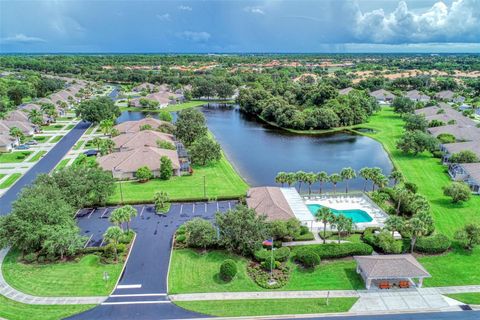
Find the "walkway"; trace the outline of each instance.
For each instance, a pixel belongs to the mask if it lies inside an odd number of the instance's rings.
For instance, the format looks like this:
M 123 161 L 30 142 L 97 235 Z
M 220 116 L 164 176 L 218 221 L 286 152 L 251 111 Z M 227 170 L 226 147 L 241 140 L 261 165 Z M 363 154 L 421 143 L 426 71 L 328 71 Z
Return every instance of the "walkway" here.
M 55 305 L 78 304 L 99 304 L 106 300 L 109 297 L 41 297 L 25 294 L 11 287 L 5 280 L 3 276 L 2 272 L 0 272 L 0 294 L 12 300 L 22 303 L 28 304 L 49 305 Z M 4 250 L 0 250 L 0 271 L 4 259 L 8 251 L 7 249 L 2 249 Z
M 12 203 L 16 200 L 18 194 L 22 188 L 34 181 L 38 174 L 50 172 L 75 144 L 79 138 L 80 138 L 90 125 L 91 124 L 83 121 L 79 123 L 54 146 L 50 151 L 29 170 L 9 189 L 6 191 L 0 199 L 0 215 L 5 215 L 10 212 Z

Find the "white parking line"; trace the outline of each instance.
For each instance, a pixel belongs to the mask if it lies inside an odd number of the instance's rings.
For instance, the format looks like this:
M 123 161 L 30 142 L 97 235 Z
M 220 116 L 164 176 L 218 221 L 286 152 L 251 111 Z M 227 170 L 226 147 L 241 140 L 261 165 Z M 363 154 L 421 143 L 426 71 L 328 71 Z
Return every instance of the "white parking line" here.
M 217 207 L 217 211 L 219 211 L 219 205 L 218 200 L 216 203 Z
M 140 288 L 143 286 L 140 284 L 133 284 L 131 285 L 117 285 L 116 289 L 131 289 Z
M 103 218 L 106 213 L 107 213 L 108 209 L 109 208 L 105 208 L 104 212 L 102 213 L 101 218 Z
M 121 305 L 138 304 L 163 304 L 172 303 L 169 301 L 132 301 L 130 302 L 104 302 L 100 304 L 103 305 Z
M 183 204 L 181 204 L 180 209 L 180 214 L 182 214 L 183 210 Z
M 167 294 L 165 293 L 148 293 L 146 294 L 114 294 L 109 296 L 112 297 L 139 297 L 144 296 L 142 297 L 155 296 L 167 296 Z
M 229 210 L 231 210 L 231 204 L 229 200 L 228 204 L 229 206 Z
M 102 240 L 99 246 L 99 247 L 103 247 L 102 246 L 104 242 L 104 238 L 102 238 Z
M 74 218 L 76 218 L 78 214 L 81 210 L 80 208 L 78 211 L 77 209 L 77 213 L 76 211 Z
M 205 213 L 207 213 L 207 203 L 205 203 Z
M 92 235 L 94 234 L 92 234 L 87 241 L 84 246 L 85 249 L 92 238 L 94 236 Z
M 195 212 L 195 202 L 193 205 L 192 214 L 196 213 Z
M 144 213 L 145 206 L 142 206 L 142 208 L 140 214 L 141 218 L 143 215 L 143 211 Z
M 95 211 L 95 209 L 93 209 L 90 213 L 87 218 L 89 219 L 91 216 Z

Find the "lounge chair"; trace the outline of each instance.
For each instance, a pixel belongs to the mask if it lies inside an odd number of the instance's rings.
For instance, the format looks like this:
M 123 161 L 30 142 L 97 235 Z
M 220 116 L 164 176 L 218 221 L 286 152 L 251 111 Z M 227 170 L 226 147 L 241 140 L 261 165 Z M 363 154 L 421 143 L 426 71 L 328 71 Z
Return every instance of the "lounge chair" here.
M 409 288 L 410 286 L 410 285 L 409 281 L 400 281 L 399 283 L 399 287 L 402 288 Z
M 380 281 L 379 288 L 382 289 L 390 289 L 390 284 L 386 281 L 382 281 L 381 283 Z

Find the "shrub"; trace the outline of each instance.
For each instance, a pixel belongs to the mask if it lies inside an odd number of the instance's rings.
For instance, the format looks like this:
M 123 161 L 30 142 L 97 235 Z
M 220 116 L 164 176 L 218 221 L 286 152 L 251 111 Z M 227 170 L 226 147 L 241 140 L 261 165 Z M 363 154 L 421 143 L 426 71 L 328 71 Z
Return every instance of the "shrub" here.
M 178 236 L 179 235 L 185 234 L 186 230 L 186 228 L 184 224 L 182 225 L 178 228 L 176 232 Z
M 310 233 L 310 231 L 308 227 L 303 225 L 301 225 L 300 228 L 300 235 L 304 235 Z
M 37 257 L 35 253 L 28 253 L 30 254 L 26 254 L 23 258 L 23 261 L 26 263 L 32 263 L 36 261 L 37 259 Z
M 374 236 L 376 244 L 381 250 L 383 252 L 389 254 L 397 254 L 401 253 L 403 248 L 403 244 L 402 241 L 398 241 L 394 239 L 390 231 L 383 231 L 377 235 Z
M 470 187 L 465 183 L 463 182 L 454 182 L 449 185 L 443 187 L 443 192 L 445 196 L 448 196 L 452 198 L 452 203 L 456 203 L 464 201 L 468 201 L 470 199 L 471 193 Z
M 141 167 L 137 170 L 135 175 L 140 182 L 145 182 L 153 178 L 153 174 L 151 170 L 146 166 L 142 166 L 144 167 Z
M 231 260 L 232 259 L 228 259 L 224 261 L 223 262 L 220 267 L 220 276 L 222 280 L 227 281 L 231 281 L 233 278 L 237 273 L 237 267 L 235 261 Z
M 318 265 L 320 264 L 320 258 L 318 254 L 315 251 L 308 248 L 303 249 L 305 250 L 300 250 L 296 253 L 295 260 L 300 263 L 306 268 L 313 268 Z
M 448 250 L 451 244 L 451 240 L 446 236 L 442 234 L 437 234 L 427 237 L 422 237 L 418 239 L 415 245 L 415 250 L 418 252 L 435 254 L 438 253 L 442 253 Z
M 176 239 L 176 242 L 181 243 L 185 243 L 186 241 L 186 236 L 184 234 L 181 234 L 177 235 L 175 239 Z
M 302 234 L 294 238 L 295 241 L 311 241 L 315 239 L 313 233 L 309 232 L 305 234 Z
M 43 264 L 45 261 L 45 256 L 41 255 L 42 256 L 38 256 L 37 261 L 39 263 Z
M 27 157 L 25 155 L 21 154 L 22 155 L 18 155 L 17 154 L 16 159 L 21 160 L 25 159 Z
M 329 244 L 309 245 L 308 244 L 308 248 L 310 248 L 322 259 L 335 258 L 339 258 L 351 256 L 356 255 L 369 255 L 373 252 L 373 248 L 369 245 L 364 243 L 327 243 Z M 301 246 L 295 248 L 295 256 L 299 249 L 300 251 L 307 247 L 299 247 Z
M 271 271 L 272 267 L 274 269 L 279 269 L 281 266 L 281 262 L 277 261 L 273 261 L 273 264 L 271 259 L 269 259 L 262 262 L 261 263 L 262 268 L 263 268 L 268 271 Z
M 280 261 L 285 261 L 289 258 L 290 254 L 290 248 L 286 247 L 282 247 L 273 251 L 273 256 L 275 260 Z M 262 262 L 270 259 L 271 255 L 271 251 L 261 248 L 263 249 L 258 250 L 254 253 L 255 259 L 260 262 Z
M 247 270 L 248 274 L 254 281 L 256 283 L 263 288 L 272 289 L 280 288 L 286 285 L 288 281 L 290 273 L 289 267 L 285 265 L 281 265 L 275 270 L 271 273 L 267 271 L 260 265 L 253 263 L 248 266 Z M 271 283 L 272 276 L 276 283 Z
M 447 133 L 442 133 L 438 135 L 437 138 L 442 144 L 453 143 L 457 140 L 456 139 L 454 135 Z

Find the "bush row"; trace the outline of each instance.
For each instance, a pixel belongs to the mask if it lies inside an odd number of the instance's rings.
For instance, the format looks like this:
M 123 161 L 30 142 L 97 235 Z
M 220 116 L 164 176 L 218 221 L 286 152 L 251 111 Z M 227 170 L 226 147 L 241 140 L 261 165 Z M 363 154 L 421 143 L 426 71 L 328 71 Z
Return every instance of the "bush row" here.
M 273 252 L 273 256 L 274 260 L 284 262 L 282 261 L 286 261 L 289 258 L 290 254 L 290 249 L 287 247 L 280 247 L 282 248 L 275 249 Z M 270 261 L 272 253 L 270 250 L 262 249 L 258 250 L 254 253 L 255 260 L 259 261 L 257 262 L 262 262 L 267 260 Z
M 442 253 L 446 251 L 450 248 L 451 244 L 451 240 L 446 236 L 442 234 L 437 234 L 427 237 L 423 237 L 418 239 L 415 245 L 415 251 L 423 253 L 428 253 L 435 254 Z
M 304 250 L 311 250 L 317 254 L 321 259 L 335 258 L 339 258 L 351 256 L 356 255 L 369 255 L 373 252 L 373 248 L 369 245 L 364 243 L 330 243 L 326 244 L 322 244 L 294 247 L 294 256 L 298 256 L 296 255 Z

